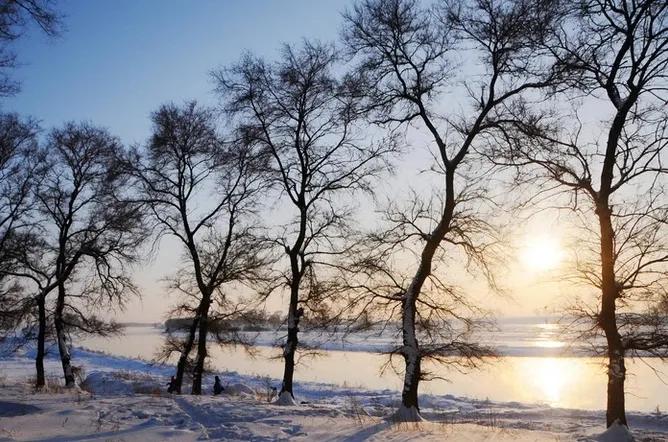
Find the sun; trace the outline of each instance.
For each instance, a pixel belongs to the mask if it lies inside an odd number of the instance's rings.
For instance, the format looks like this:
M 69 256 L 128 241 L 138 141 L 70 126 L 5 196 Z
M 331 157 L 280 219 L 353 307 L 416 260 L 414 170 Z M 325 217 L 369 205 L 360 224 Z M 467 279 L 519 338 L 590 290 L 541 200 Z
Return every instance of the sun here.
M 523 265 L 530 269 L 537 271 L 546 271 L 554 269 L 559 266 L 564 257 L 564 253 L 560 244 L 556 238 L 545 236 L 534 236 L 526 239 L 520 254 L 520 259 Z

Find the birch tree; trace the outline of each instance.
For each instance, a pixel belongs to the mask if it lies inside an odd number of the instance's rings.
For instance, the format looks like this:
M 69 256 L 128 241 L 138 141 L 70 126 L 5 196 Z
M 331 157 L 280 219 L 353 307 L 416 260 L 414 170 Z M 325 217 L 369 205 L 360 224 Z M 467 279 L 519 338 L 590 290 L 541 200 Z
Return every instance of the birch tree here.
M 60 356 L 66 387 L 75 386 L 70 350 L 71 336 L 77 333 L 112 334 L 119 330 L 118 325 L 98 318 L 94 313 L 102 306 L 121 306 L 128 295 L 136 294 L 136 289 L 126 271 L 127 264 L 137 260 L 136 252 L 146 235 L 139 206 L 124 199 L 125 177 L 120 172 L 119 156 L 123 148 L 117 139 L 104 130 L 85 123 L 80 124 L 68 123 L 63 128 L 51 130 L 45 146 L 46 170 L 34 192 L 34 213 L 39 221 L 40 229 L 16 256 L 20 263 L 13 276 L 29 282 L 35 292 L 34 301 L 38 310 L 37 377 L 36 388 L 45 386 L 43 362 L 47 329 L 52 322 Z
M 487 197 L 485 166 L 475 151 L 504 126 L 509 104 L 527 94 L 553 85 L 561 74 L 553 68 L 549 55 L 539 44 L 544 33 L 553 27 L 557 14 L 552 1 L 486 1 L 440 2 L 426 6 L 414 0 L 365 0 L 356 3 L 345 15 L 344 43 L 357 64 L 372 122 L 391 128 L 413 126 L 424 132 L 425 148 L 431 150 L 438 179 L 433 198 L 421 198 L 419 193 L 410 194 L 408 208 L 394 203 L 387 212 L 388 230 L 372 238 L 381 248 L 358 263 L 360 276 L 367 279 L 357 283 L 369 302 L 381 303 L 390 311 L 400 311 L 402 345 L 394 351 L 403 357 L 405 367 L 401 406 L 395 417 L 403 421 L 419 421 L 418 385 L 423 376 L 422 363 L 424 358 L 442 359 L 445 355 L 462 355 L 468 363 L 485 353 L 485 349 L 471 343 L 446 321 L 463 320 L 466 328 L 472 323 L 460 311 L 472 303 L 434 270 L 444 260 L 451 260 L 440 275 L 451 273 L 461 251 L 489 277 L 490 246 L 494 245 L 494 231 L 482 208 Z M 402 248 L 409 248 L 414 254 L 413 274 L 403 277 L 389 258 Z M 432 319 L 445 332 L 434 340 Z M 427 345 L 421 346 L 419 336 L 429 338 Z M 457 56 L 470 63 L 457 66 Z M 468 97 L 453 103 L 453 97 Z
M 0 119 L 0 334 L 0 338 L 21 324 L 28 310 L 25 294 L 21 285 L 11 274 L 17 267 L 16 253 L 24 246 L 24 234 L 35 227 L 29 213 L 32 189 L 39 177 L 43 163 L 38 146 L 37 134 L 40 129 L 35 122 L 29 119 L 23 119 L 15 114 L 1 114 Z
M 299 324 L 305 311 L 326 314 L 331 293 L 328 288 L 327 273 L 331 258 L 340 253 L 351 218 L 351 207 L 343 199 L 360 191 L 369 191 L 372 179 L 386 168 L 385 156 L 396 149 L 392 141 L 372 145 L 364 142 L 353 85 L 335 73 L 339 60 L 336 51 L 328 45 L 306 42 L 301 46 L 284 45 L 280 59 L 272 63 L 248 54 L 230 68 L 217 71 L 214 76 L 226 110 L 232 119 L 238 122 L 241 136 L 249 142 L 270 152 L 273 184 L 279 189 L 281 203 L 289 207 L 292 218 L 274 238 L 282 251 L 288 268 L 283 277 L 288 292 L 287 321 L 287 339 L 283 347 L 284 371 L 278 403 L 294 404 L 294 371 L 299 342 Z
M 604 344 L 601 350 L 608 360 L 606 420 L 608 427 L 615 422 L 626 425 L 624 389 L 626 374 L 625 357 L 639 355 L 668 356 L 668 325 L 664 314 L 643 310 L 645 305 L 658 306 L 665 297 L 668 280 L 668 208 L 665 190 L 666 158 L 668 151 L 668 115 L 666 111 L 668 79 L 668 5 L 664 1 L 646 0 L 638 2 L 607 0 L 588 0 L 571 6 L 566 27 L 548 40 L 548 48 L 570 74 L 568 78 L 572 93 L 566 97 L 576 112 L 549 112 L 526 105 L 515 109 L 516 131 L 505 134 L 513 148 L 508 152 L 494 151 L 497 161 L 520 167 L 519 182 L 533 184 L 541 198 L 551 196 L 555 206 L 568 210 L 582 221 L 586 235 L 581 238 L 573 279 L 597 290 L 599 304 L 591 310 L 582 304 L 578 309 L 588 323 L 584 328 L 593 333 L 585 337 Z M 583 106 L 597 110 L 595 121 L 582 122 Z M 597 132 L 603 133 L 600 143 Z
M 213 112 L 190 101 L 182 106 L 164 105 L 152 115 L 153 134 L 144 151 L 134 153 L 133 172 L 141 188 L 140 199 L 149 208 L 159 233 L 177 238 L 185 250 L 184 265 L 172 279 L 171 286 L 183 299 L 174 311 L 186 315 L 190 321 L 185 340 L 176 342 L 172 339 L 167 342 L 165 357 L 177 350 L 179 356 L 176 372 L 176 392 L 180 393 L 191 352 L 196 348 L 197 353 L 193 365 L 192 394 L 201 394 L 201 386 L 207 355 L 207 342 L 212 326 L 237 313 L 242 306 L 230 292 L 239 288 L 239 284 L 251 285 L 262 279 L 270 257 L 262 250 L 259 223 L 255 216 L 260 204 L 260 199 L 266 187 L 265 166 L 266 156 L 253 147 L 242 143 L 225 143 L 217 132 Z M 225 337 L 216 335 L 220 343 Z

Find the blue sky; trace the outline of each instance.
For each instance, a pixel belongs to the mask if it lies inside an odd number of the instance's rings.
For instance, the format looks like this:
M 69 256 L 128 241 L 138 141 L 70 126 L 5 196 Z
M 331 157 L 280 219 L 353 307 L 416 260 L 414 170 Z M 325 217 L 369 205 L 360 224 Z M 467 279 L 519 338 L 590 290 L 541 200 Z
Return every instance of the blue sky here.
M 14 97 L 0 100 L 2 111 L 14 111 L 37 118 L 46 130 L 71 120 L 87 120 L 107 128 L 127 144 L 142 143 L 148 138 L 150 130 L 149 114 L 164 102 L 195 99 L 208 104 L 216 104 L 209 75 L 210 70 L 233 63 L 247 50 L 272 59 L 283 42 L 299 42 L 303 37 L 328 41 L 336 39 L 342 20 L 340 14 L 352 0 L 319 0 L 249 0 L 245 1 L 217 0 L 64 0 L 60 3 L 66 29 L 60 38 L 49 39 L 34 30 L 14 45 L 22 66 L 14 71 L 14 77 L 22 82 L 22 91 Z M 168 238 L 161 241 L 159 254 L 137 266 L 135 276 L 143 295 L 143 300 L 133 300 L 119 319 L 130 321 L 160 321 L 171 302 L 165 302 L 165 284 L 160 281 L 178 266 L 180 245 Z M 420 149 L 400 161 L 400 168 L 411 173 L 397 176 L 384 183 L 385 189 L 400 181 L 400 187 L 408 187 L 407 180 L 425 167 L 421 162 L 430 160 L 419 137 L 414 140 Z M 514 292 L 525 292 L 527 297 L 518 299 L 536 298 L 523 309 L 531 312 L 547 298 L 546 294 L 535 295 L 535 280 L 523 278 L 522 288 L 516 285 Z M 522 310 L 518 303 L 510 302 L 510 311 Z M 282 301 L 277 299 L 274 308 L 282 308 Z
M 299 41 L 302 37 L 330 40 L 336 37 L 341 22 L 340 15 L 348 1 L 268 0 L 233 1 L 229 0 L 65 0 L 60 7 L 65 16 L 66 30 L 60 38 L 51 40 L 33 30 L 15 46 L 22 66 L 13 73 L 22 83 L 22 91 L 15 97 L 2 100 L 3 111 L 15 111 L 38 118 L 46 129 L 69 120 L 88 120 L 106 127 L 126 143 L 141 142 L 148 136 L 149 127 L 148 114 L 162 103 L 195 98 L 201 101 L 213 103 L 212 85 L 208 73 L 213 68 L 233 62 L 246 50 L 272 57 L 282 42 Z
M 236 61 L 246 50 L 272 58 L 284 42 L 298 42 L 303 38 L 314 38 L 326 41 L 336 39 L 341 23 L 340 15 L 348 1 L 268 0 L 233 1 L 197 0 L 64 0 L 61 4 L 66 30 L 58 39 L 50 39 L 33 29 L 14 46 L 22 66 L 14 71 L 14 77 L 22 82 L 22 91 L 14 97 L 0 100 L 2 111 L 14 111 L 37 118 L 45 130 L 71 120 L 87 120 L 107 128 L 127 144 L 144 142 L 150 134 L 149 114 L 164 102 L 194 99 L 211 104 L 217 103 L 209 73 L 213 69 Z M 143 295 L 141 300 L 133 299 L 118 319 L 132 321 L 159 321 L 170 303 L 164 299 L 165 288 L 161 278 L 168 276 L 178 264 L 180 245 L 167 237 L 161 241 L 158 255 L 136 267 L 135 276 Z

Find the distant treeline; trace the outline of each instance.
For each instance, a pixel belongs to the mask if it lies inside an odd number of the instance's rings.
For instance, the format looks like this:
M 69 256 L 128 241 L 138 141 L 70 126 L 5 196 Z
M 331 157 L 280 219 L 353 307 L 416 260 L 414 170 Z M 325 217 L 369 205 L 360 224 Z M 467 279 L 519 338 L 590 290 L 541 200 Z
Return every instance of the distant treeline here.
M 239 313 L 235 318 L 215 319 L 209 321 L 209 326 L 212 331 L 217 332 L 231 332 L 246 331 L 250 332 L 265 331 L 270 331 L 279 329 L 287 325 L 287 318 L 277 312 L 270 313 L 259 311 L 250 311 Z M 168 318 L 164 323 L 165 332 L 186 331 L 192 324 L 194 317 L 184 318 Z M 335 325 L 326 319 L 315 316 L 306 316 L 302 323 L 305 329 L 330 329 Z M 348 330 L 364 330 L 373 327 L 374 323 L 367 315 L 363 314 L 353 322 L 345 321 Z M 336 325 L 341 325 L 341 320 Z
M 275 330 L 285 323 L 285 318 L 278 313 L 268 314 L 264 312 L 248 312 L 231 319 L 216 319 L 208 321 L 211 331 L 216 332 L 255 331 L 262 331 Z M 165 332 L 183 331 L 187 330 L 192 324 L 194 318 L 170 318 L 164 322 Z

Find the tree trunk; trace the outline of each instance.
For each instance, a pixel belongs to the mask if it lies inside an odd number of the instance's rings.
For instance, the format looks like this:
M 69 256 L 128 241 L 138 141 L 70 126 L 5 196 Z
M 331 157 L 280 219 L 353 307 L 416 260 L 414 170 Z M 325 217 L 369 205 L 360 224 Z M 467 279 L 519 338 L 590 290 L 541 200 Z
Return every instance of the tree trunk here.
M 44 363 L 45 349 L 46 323 L 46 308 L 45 303 L 46 299 L 43 295 L 37 296 L 38 312 L 38 324 L 37 347 L 37 352 L 35 361 L 36 369 L 36 381 L 35 385 L 36 389 L 40 389 L 44 388 L 46 384 L 45 379 Z
M 295 356 L 298 345 L 298 338 L 300 314 L 298 308 L 298 284 L 293 283 L 291 290 L 291 295 L 288 318 L 288 331 L 287 340 L 283 351 L 284 361 L 284 371 L 281 389 L 279 395 L 279 402 L 289 404 L 294 403 L 293 383 L 295 360 Z
M 616 155 L 619 141 L 629 111 L 638 96 L 630 97 L 618 109 L 610 128 L 606 144 L 606 151 L 601 174 L 601 184 L 596 207 L 600 231 L 601 285 L 601 308 L 598 320 L 598 324 L 604 332 L 607 344 L 608 364 L 608 376 L 606 422 L 608 427 L 616 421 L 627 426 L 625 411 L 624 385 L 625 379 L 624 349 L 616 320 L 616 300 L 621 294 L 615 277 L 615 234 L 612 222 L 612 213 L 610 202 Z
M 608 427 L 616 421 L 626 426 L 624 383 L 626 374 L 624 355 L 624 348 L 618 329 L 616 321 L 616 300 L 619 294 L 615 279 L 614 262 L 614 234 L 611 219 L 611 212 L 606 203 L 597 209 L 600 224 L 601 238 L 601 261 L 602 293 L 601 310 L 599 316 L 599 325 L 603 330 L 606 338 L 608 359 L 608 375 L 606 421 Z
M 294 327 L 288 327 L 288 334 L 286 344 L 284 351 L 284 372 L 282 386 L 280 393 L 286 392 L 294 397 L 293 390 L 293 383 L 295 359 L 296 350 L 298 345 L 298 330 Z
M 415 410 L 411 414 L 419 415 L 418 392 L 418 388 L 421 375 L 421 358 L 415 328 L 415 295 L 407 295 L 405 301 L 404 299 L 402 328 L 403 342 L 403 348 L 402 352 L 405 363 L 405 368 L 404 383 L 402 393 L 402 410 L 400 413 L 405 415 L 405 411 Z
M 207 296 L 202 302 L 200 309 L 201 311 L 201 318 L 199 322 L 199 329 L 196 360 L 193 373 L 193 381 L 191 394 L 196 395 L 201 395 L 201 388 L 204 369 L 204 365 L 207 355 L 207 349 L 208 319 L 208 314 L 209 302 Z
M 419 411 L 418 390 L 421 375 L 421 356 L 415 327 L 416 307 L 417 297 L 428 273 L 425 269 L 430 266 L 431 258 L 425 262 L 424 252 L 432 249 L 427 246 L 423 252 L 423 258 L 420 267 L 404 297 L 402 304 L 402 328 L 403 346 L 401 351 L 405 364 L 405 370 L 401 405 L 394 416 L 395 420 L 403 422 L 415 422 L 423 420 Z
M 454 169 L 449 169 L 446 174 L 445 192 L 446 196 L 446 204 L 439 223 L 426 240 L 420 259 L 420 264 L 402 301 L 402 328 L 403 346 L 401 352 L 405 362 L 405 373 L 401 407 L 394 416 L 396 420 L 408 422 L 423 420 L 419 413 L 418 388 L 421 377 L 421 357 L 417 336 L 415 319 L 417 301 L 425 282 L 431 273 L 434 254 L 447 233 L 453 216 L 455 204 L 454 193 Z
M 65 300 L 65 287 L 63 283 L 58 285 L 58 297 L 54 317 L 54 322 L 60 357 L 64 375 L 66 387 L 70 388 L 75 386 L 75 380 L 71 364 L 71 358 L 70 351 L 67 344 L 67 338 L 63 316 Z
M 606 425 L 609 427 L 616 421 L 624 425 L 628 426 L 625 413 L 625 393 L 624 389 L 625 377 L 625 362 L 623 353 L 615 349 L 609 348 L 608 356 L 609 360 L 608 373 L 607 401 L 606 418 Z
M 177 394 L 181 394 L 183 379 L 188 358 L 193 346 L 195 335 L 199 322 L 199 312 L 198 312 L 189 329 L 188 335 L 181 351 L 177 367 L 174 386 Z

